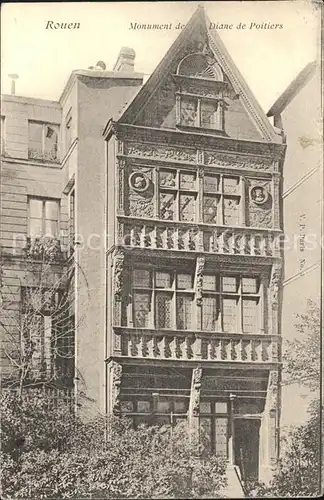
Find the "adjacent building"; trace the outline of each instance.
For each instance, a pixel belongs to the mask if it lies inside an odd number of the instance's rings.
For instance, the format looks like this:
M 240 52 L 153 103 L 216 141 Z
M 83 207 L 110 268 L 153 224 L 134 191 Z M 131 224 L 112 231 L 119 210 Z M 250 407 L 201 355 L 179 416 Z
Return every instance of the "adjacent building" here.
M 77 397 L 84 392 L 89 410 L 127 415 L 138 423 L 173 423 L 188 418 L 193 429 L 206 428 L 209 447 L 239 469 L 243 478 L 268 479 L 277 463 L 279 450 L 281 331 L 280 320 L 282 257 L 279 241 L 283 231 L 282 218 L 283 167 L 285 146 L 281 127 L 272 127 L 215 31 L 208 30 L 209 22 L 202 8 L 198 9 L 144 85 L 141 75 L 134 71 L 134 51 L 123 48 L 112 73 L 100 62 L 93 69 L 73 71 L 58 103 L 12 95 L 3 97 L 2 204 L 1 234 L 3 283 L 14 297 L 10 302 L 6 332 L 21 312 L 22 288 L 30 286 L 30 266 L 47 264 L 48 276 L 57 276 L 73 263 L 73 276 L 68 283 L 74 290 L 69 316 L 73 319 L 74 370 L 69 379 Z M 50 308 L 41 314 L 37 348 L 33 355 L 32 365 L 51 371 L 56 326 Z M 49 239 L 57 250 L 46 260 Z
M 268 117 L 273 117 L 274 125 L 282 129 L 286 137 L 287 147 L 284 171 L 282 200 L 285 225 L 283 294 L 282 299 L 282 332 L 285 339 L 301 338 L 301 333 L 296 328 L 297 314 L 305 314 L 309 308 L 320 307 L 321 287 L 321 247 L 323 243 L 321 232 L 321 221 L 323 217 L 323 147 L 321 97 L 321 80 L 320 67 L 315 61 L 308 64 L 280 96 L 268 112 Z M 287 385 L 283 379 L 282 408 L 281 426 L 302 423 L 306 420 L 310 393 L 297 382 Z M 298 407 L 298 412 L 290 410 Z M 311 307 L 307 301 L 312 301 Z
M 43 299 L 39 314 L 39 325 L 33 325 L 33 343 L 37 346 L 30 360 L 33 371 L 57 384 L 76 389 L 78 382 L 90 400 L 95 404 L 104 400 L 103 355 L 104 305 L 105 301 L 103 284 L 104 266 L 103 249 L 104 215 L 105 151 L 102 133 L 108 116 L 117 116 L 142 83 L 142 76 L 134 71 L 134 51 L 122 48 L 113 71 L 106 71 L 104 63 L 100 61 L 89 69 L 73 71 L 58 102 L 10 95 L 3 95 L 1 110 L 1 233 L 3 322 L 4 344 L 11 343 L 13 334 L 22 333 L 20 319 L 23 297 L 30 295 L 39 300 L 43 289 L 63 295 L 63 305 L 57 305 L 57 299 L 49 310 Z M 55 335 L 58 325 L 75 337 L 72 346 L 76 345 L 75 354 L 75 370 L 69 370 L 69 381 L 58 376 L 56 365 L 71 363 L 71 345 L 56 347 Z M 67 285 L 74 290 L 72 301 L 64 296 L 63 291 Z M 71 344 L 60 332 L 61 343 Z M 4 363 L 8 363 L 8 356 L 4 355 Z

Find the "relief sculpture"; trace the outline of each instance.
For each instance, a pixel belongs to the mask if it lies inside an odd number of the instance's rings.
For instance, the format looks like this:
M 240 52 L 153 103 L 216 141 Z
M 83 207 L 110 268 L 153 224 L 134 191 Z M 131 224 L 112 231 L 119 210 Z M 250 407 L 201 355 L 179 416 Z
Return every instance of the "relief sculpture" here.
M 272 307 L 274 308 L 278 307 L 279 299 L 279 290 L 281 279 L 281 277 L 282 271 L 280 266 L 274 266 L 272 273 L 270 286 Z
M 120 413 L 120 395 L 121 389 L 122 369 L 122 365 L 114 361 L 112 361 L 111 369 L 112 381 L 112 405 L 113 413 L 116 414 Z
M 125 256 L 123 251 L 121 250 L 116 250 L 114 256 L 114 278 L 115 296 L 118 301 L 122 300 L 121 299 L 123 288 L 123 280 L 124 264 L 124 260 Z
M 191 398 L 191 414 L 194 416 L 199 416 L 200 400 L 200 395 L 202 380 L 202 368 L 200 367 L 196 367 L 193 371 L 192 377 Z
M 184 148 L 180 148 L 165 146 L 158 146 L 140 143 L 129 143 L 127 151 L 128 155 L 149 158 L 153 159 L 168 160 L 175 160 L 193 163 L 197 162 L 196 161 L 196 151 Z
M 129 215 L 137 217 L 146 217 L 150 218 L 154 216 L 154 186 L 152 181 L 153 179 L 153 169 L 151 168 L 135 167 L 134 165 L 128 179 L 129 197 Z
M 203 279 L 203 275 L 205 263 L 205 258 L 203 257 L 199 257 L 197 258 L 196 269 L 196 302 L 198 306 L 202 306 L 202 299 Z
M 277 406 L 278 390 L 279 378 L 278 371 L 271 371 L 269 376 L 268 391 L 268 397 L 269 411 L 274 410 L 276 410 Z
M 272 206 L 273 202 L 271 192 L 271 186 L 270 181 L 251 179 L 246 180 L 246 197 L 248 220 L 248 225 L 252 227 L 272 228 L 273 222 Z
M 205 152 L 205 161 L 207 165 L 214 165 L 222 167 L 232 167 L 240 169 L 246 169 L 257 170 L 270 171 L 272 168 L 272 159 L 266 158 L 261 158 L 253 156 L 243 156 L 231 154 L 227 155 L 215 152 Z

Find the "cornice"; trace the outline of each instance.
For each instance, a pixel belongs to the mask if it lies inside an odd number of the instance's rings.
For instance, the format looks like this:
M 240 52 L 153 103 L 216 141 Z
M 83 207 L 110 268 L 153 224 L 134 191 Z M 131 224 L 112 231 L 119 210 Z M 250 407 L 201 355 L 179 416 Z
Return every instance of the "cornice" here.
M 195 336 L 203 338 L 210 338 L 212 335 L 218 338 L 234 340 L 237 339 L 269 340 L 282 341 L 281 337 L 275 334 L 269 334 L 262 332 L 251 333 L 237 332 L 211 332 L 207 330 L 189 330 L 167 329 L 160 330 L 164 335 L 168 336 L 168 335 L 172 336 L 176 335 L 180 337 L 186 337 Z M 152 328 L 144 328 L 121 326 L 114 325 L 112 328 L 115 332 L 135 333 L 143 335 L 147 334 L 159 336 L 161 335 L 161 333 Z
M 239 369 L 243 371 L 252 370 L 258 370 L 262 371 L 274 369 L 279 369 L 277 368 L 283 364 L 279 361 L 273 362 L 264 361 L 264 362 L 253 361 L 255 362 L 247 361 L 229 361 L 217 360 L 193 359 L 183 360 L 176 358 L 161 359 L 140 357 L 135 357 L 112 354 L 103 360 L 107 363 L 114 360 L 120 362 L 123 364 L 142 366 L 146 365 L 153 366 L 173 366 L 178 369 L 181 368 L 196 367 L 198 362 L 201 367 L 204 368 L 233 370 L 237 370 Z
M 232 271 L 234 269 L 237 271 L 241 270 L 251 269 L 251 265 L 256 269 L 261 269 L 268 268 L 268 270 L 275 264 L 281 267 L 282 261 L 281 257 L 241 255 L 233 254 L 212 253 L 200 251 L 170 250 L 135 247 L 118 246 L 125 253 L 125 257 L 129 256 L 138 258 L 139 260 L 147 261 L 148 256 L 150 260 L 155 258 L 160 263 L 165 258 L 169 263 L 171 258 L 172 259 L 178 262 L 183 260 L 194 261 L 199 256 L 204 256 L 206 260 L 206 264 L 210 263 L 224 266 L 228 265 Z
M 281 159 L 286 149 L 286 145 L 279 143 L 270 143 L 263 141 L 252 141 L 241 139 L 237 139 L 211 134 L 206 134 L 193 131 L 187 131 L 176 129 L 157 128 L 110 121 L 107 125 L 104 131 L 104 136 L 107 141 L 113 133 L 118 139 L 125 140 L 139 140 L 144 142 L 158 143 L 172 145 L 182 145 L 193 148 L 210 148 L 214 150 L 222 150 L 226 152 L 274 157 L 277 159 Z
M 37 160 L 26 159 L 16 158 L 12 158 L 7 156 L 1 155 L 1 162 L 4 163 L 11 163 L 20 165 L 35 166 L 41 168 L 48 168 L 56 170 L 60 170 L 62 166 L 60 162 L 57 163 L 53 162 L 44 162 L 41 160 L 37 161 Z

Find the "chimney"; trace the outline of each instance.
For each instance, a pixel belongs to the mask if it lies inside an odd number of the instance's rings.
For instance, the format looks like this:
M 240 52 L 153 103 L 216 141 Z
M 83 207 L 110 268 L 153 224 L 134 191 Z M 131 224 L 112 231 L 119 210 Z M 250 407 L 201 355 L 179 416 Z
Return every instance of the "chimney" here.
M 19 75 L 15 74 L 10 74 L 8 75 L 11 80 L 11 94 L 14 95 L 15 95 L 16 91 L 15 80 L 19 78 Z
M 134 70 L 135 51 L 131 48 L 126 47 L 122 47 L 120 51 L 116 62 L 114 66 L 113 71 L 120 72 L 133 72 Z

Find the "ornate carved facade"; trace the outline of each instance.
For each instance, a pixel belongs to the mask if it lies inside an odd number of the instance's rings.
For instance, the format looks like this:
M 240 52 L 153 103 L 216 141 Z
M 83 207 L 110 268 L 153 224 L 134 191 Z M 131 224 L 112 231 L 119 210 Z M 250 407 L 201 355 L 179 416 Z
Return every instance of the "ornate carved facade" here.
M 108 261 L 114 270 L 112 277 L 115 300 L 108 300 L 108 335 L 111 339 L 107 362 L 123 365 L 123 372 L 117 392 L 121 403 L 121 413 L 130 416 L 136 426 L 140 421 L 173 423 L 188 416 L 207 430 L 211 450 L 239 466 L 248 478 L 262 477 L 273 454 L 270 450 L 277 447 L 277 434 L 272 434 L 271 443 L 263 454 L 259 425 L 273 425 L 265 415 L 279 414 L 279 388 L 268 384 L 270 374 L 279 374 L 280 350 L 280 332 L 278 327 L 281 256 L 279 242 L 280 232 L 280 183 L 284 145 L 269 124 L 217 38 L 211 40 L 202 9 L 198 10 L 182 34 L 180 46 L 172 47 L 158 68 L 116 123 L 110 123 L 105 132 L 107 143 L 117 140 L 116 154 L 108 158 L 108 179 L 110 165 L 117 165 L 114 174 L 117 188 L 115 206 L 107 205 L 115 231 L 114 252 L 109 253 Z M 116 410 L 116 384 L 113 377 L 113 403 L 107 406 Z

